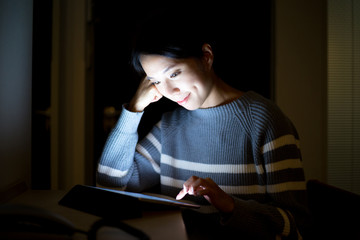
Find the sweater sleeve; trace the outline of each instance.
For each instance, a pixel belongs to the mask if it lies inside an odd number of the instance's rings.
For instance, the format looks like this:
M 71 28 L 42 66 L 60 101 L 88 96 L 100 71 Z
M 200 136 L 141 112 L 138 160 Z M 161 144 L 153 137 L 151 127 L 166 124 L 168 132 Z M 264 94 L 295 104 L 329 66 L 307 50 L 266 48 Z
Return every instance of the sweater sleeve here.
M 151 157 L 159 155 L 155 152 L 160 148 L 147 143 L 149 137 L 159 136 L 161 135 L 156 133 L 159 132 L 159 125 L 155 126 L 145 139 L 142 142 L 138 143 L 138 136 L 137 129 L 143 114 L 144 113 L 135 113 L 129 111 L 123 106 L 120 117 L 116 125 L 110 134 L 105 145 L 98 165 L 97 174 L 97 183 L 103 186 L 126 188 L 126 190 L 139 192 L 159 184 L 159 178 L 160 168 L 159 166 L 160 158 Z M 161 141 L 157 140 L 158 144 Z
M 298 135 L 292 124 L 276 106 L 261 105 L 258 104 L 250 108 L 251 122 L 251 129 L 249 133 L 253 147 L 253 155 L 256 160 L 256 164 L 262 169 L 263 180 L 268 198 L 267 203 L 261 203 L 251 200 L 245 200 L 234 198 L 236 207 L 233 213 L 230 217 L 222 219 L 222 224 L 236 228 L 242 225 L 242 229 L 246 229 L 250 235 L 257 236 L 261 239 L 266 239 L 270 236 L 277 236 L 283 239 L 300 239 L 302 227 L 307 218 L 308 214 L 306 202 L 306 191 L 304 174 L 302 166 Z

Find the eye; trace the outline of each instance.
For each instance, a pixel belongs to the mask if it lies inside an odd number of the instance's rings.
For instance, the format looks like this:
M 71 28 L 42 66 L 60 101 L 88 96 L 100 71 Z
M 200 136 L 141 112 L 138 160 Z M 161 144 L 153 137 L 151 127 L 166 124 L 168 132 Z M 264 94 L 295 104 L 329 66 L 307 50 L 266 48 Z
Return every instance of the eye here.
M 170 78 L 174 78 L 180 74 L 182 72 L 180 71 L 176 71 L 170 75 Z
M 150 81 L 153 81 L 151 83 L 152 85 L 156 85 L 160 84 L 160 81 L 155 81 L 155 79 L 148 77 L 146 78 Z

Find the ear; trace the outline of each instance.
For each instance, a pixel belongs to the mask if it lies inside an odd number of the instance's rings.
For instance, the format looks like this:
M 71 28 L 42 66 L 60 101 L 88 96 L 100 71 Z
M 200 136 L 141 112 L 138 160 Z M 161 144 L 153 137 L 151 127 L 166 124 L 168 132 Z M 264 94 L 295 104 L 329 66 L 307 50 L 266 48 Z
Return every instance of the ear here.
M 203 43 L 202 49 L 203 55 L 202 59 L 205 67 L 207 68 L 205 69 L 211 70 L 213 64 L 214 58 L 213 52 L 211 46 L 209 44 L 205 43 L 204 45 Z

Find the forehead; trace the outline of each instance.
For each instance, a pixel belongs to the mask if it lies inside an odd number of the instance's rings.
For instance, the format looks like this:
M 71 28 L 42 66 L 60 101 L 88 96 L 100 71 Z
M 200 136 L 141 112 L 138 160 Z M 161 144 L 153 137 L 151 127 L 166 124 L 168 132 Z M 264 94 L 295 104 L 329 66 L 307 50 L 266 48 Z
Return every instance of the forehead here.
M 171 58 L 159 55 L 143 55 L 140 57 L 140 61 L 143 68 L 148 75 L 151 74 L 164 73 L 171 68 L 175 66 L 184 62 L 186 60 Z

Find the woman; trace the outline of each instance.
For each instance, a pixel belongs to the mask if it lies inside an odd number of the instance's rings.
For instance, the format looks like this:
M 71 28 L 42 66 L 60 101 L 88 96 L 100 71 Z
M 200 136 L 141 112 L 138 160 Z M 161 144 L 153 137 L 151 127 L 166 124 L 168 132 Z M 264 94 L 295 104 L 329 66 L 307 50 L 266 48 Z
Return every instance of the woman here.
M 280 237 L 291 239 L 299 239 L 307 213 L 305 202 L 305 184 L 300 152 L 298 134 L 289 119 L 270 101 L 253 92 L 243 92 L 233 88 L 224 82 L 218 75 L 214 67 L 215 53 L 212 42 L 206 37 L 210 31 L 200 25 L 185 23 L 183 19 L 164 18 L 163 15 L 148 22 L 138 37 L 133 54 L 133 67 L 145 75 L 137 91 L 129 104 L 124 105 L 121 115 L 106 144 L 98 166 L 97 178 L 100 185 L 115 187 L 124 187 L 130 191 L 143 191 L 160 184 L 162 193 L 180 199 L 188 199 L 204 205 L 200 212 L 184 211 L 184 219 L 191 237 L 208 239 L 229 236 L 269 239 Z M 144 139 L 138 142 L 137 129 L 145 108 L 163 97 L 178 103 L 181 107 L 163 115 L 161 120 Z

